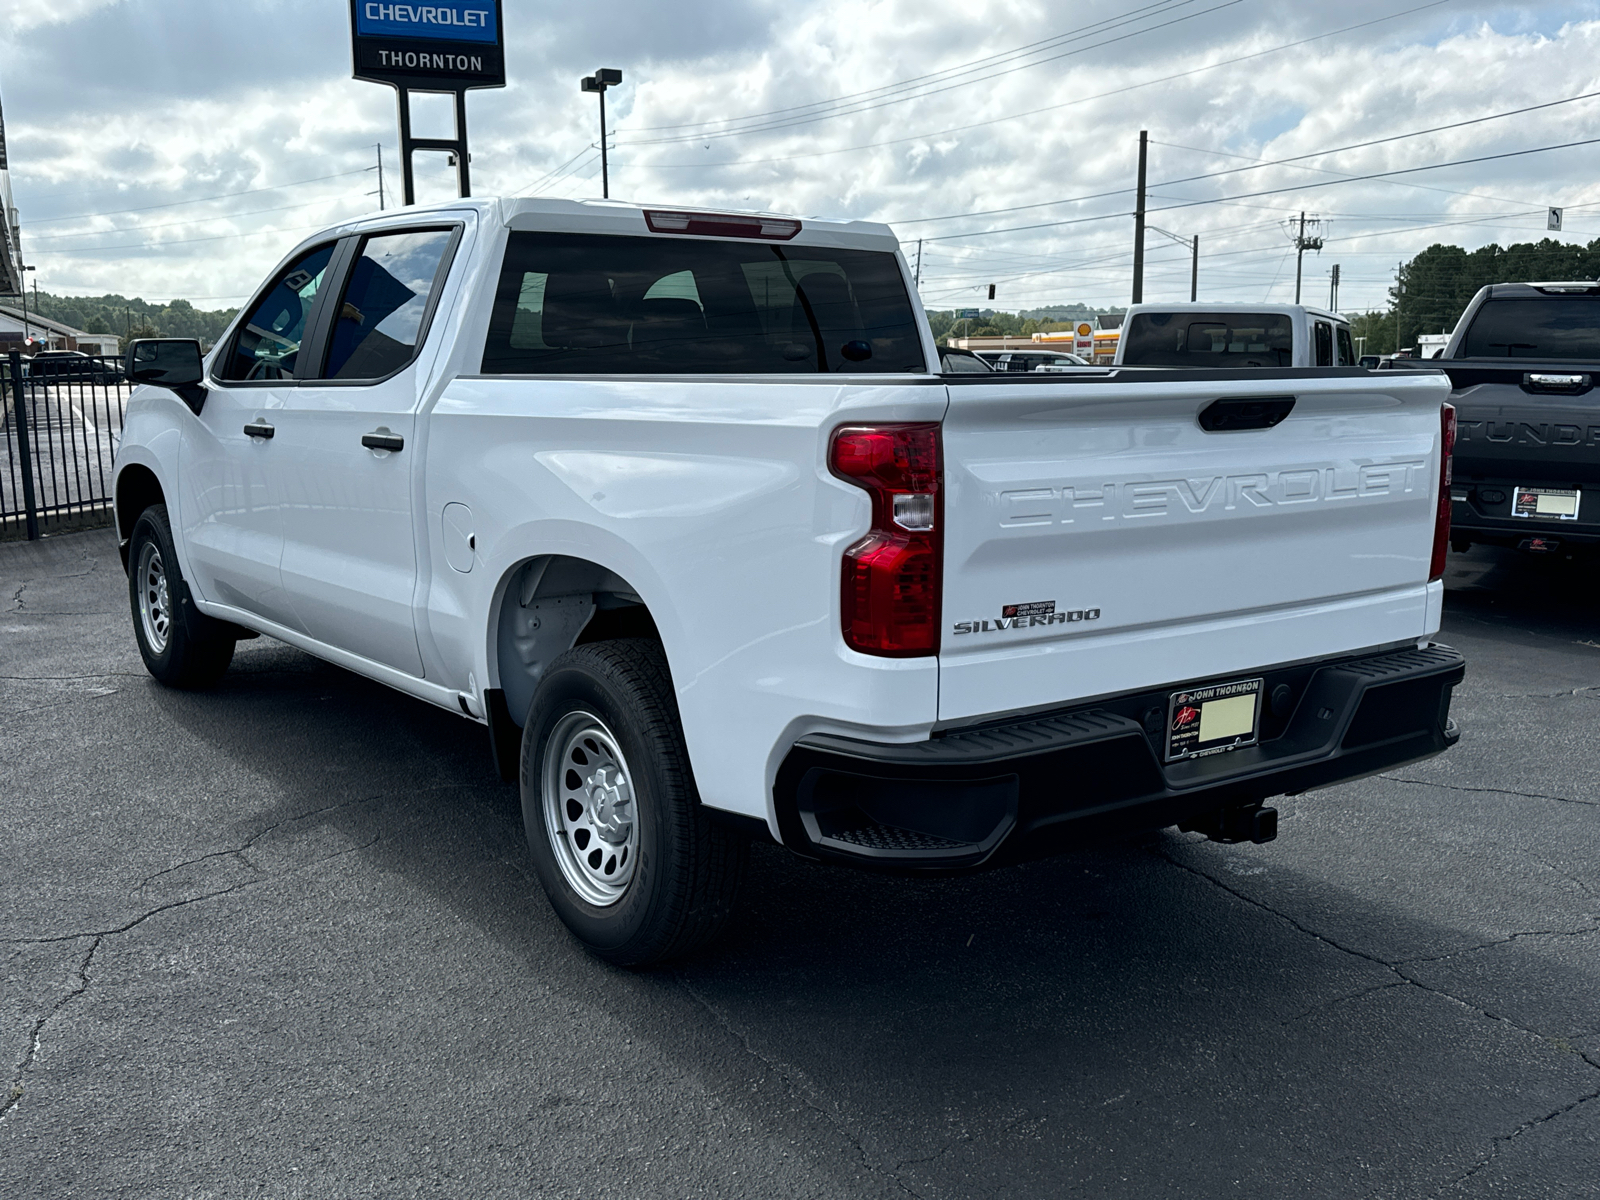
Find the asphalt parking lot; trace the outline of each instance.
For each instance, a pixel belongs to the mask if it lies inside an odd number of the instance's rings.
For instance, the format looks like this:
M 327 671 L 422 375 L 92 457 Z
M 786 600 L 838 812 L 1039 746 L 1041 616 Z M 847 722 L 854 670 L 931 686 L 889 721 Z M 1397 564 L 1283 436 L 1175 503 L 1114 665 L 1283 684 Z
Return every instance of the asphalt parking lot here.
M 565 936 L 530 874 L 516 794 L 494 777 L 483 730 L 265 639 L 244 643 L 223 686 L 205 695 L 166 692 L 145 676 L 134 645 L 114 539 L 105 531 L 0 546 L 0 902 L 7 980 L 0 1006 L 0 1194 L 10 1197 L 1023 1197 L 1600 1197 L 1600 569 L 1481 550 L 1452 559 L 1443 639 L 1469 656 L 1454 708 L 1464 739 L 1446 757 L 1281 804 L 1282 836 L 1267 847 L 1217 845 L 1174 832 L 963 880 L 905 881 L 807 865 L 771 847 L 757 852 L 741 918 L 716 950 L 671 968 L 631 975 L 592 961 Z

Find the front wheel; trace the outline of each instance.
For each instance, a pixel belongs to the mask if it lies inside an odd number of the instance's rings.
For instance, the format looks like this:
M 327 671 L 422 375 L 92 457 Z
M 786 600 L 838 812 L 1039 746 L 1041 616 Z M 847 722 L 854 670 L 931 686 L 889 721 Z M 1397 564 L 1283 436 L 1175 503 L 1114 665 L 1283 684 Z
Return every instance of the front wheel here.
M 579 646 L 552 661 L 534 695 L 523 734 L 520 782 L 525 829 L 537 874 L 555 910 L 572 933 L 596 955 L 620 966 L 642 966 L 684 954 L 712 939 L 729 917 L 746 867 L 749 847 L 742 837 L 710 821 L 699 806 L 664 655 L 655 641 L 621 639 Z
M 133 623 L 141 656 L 150 674 L 167 687 L 200 688 L 215 684 L 229 666 L 236 645 L 229 626 L 197 612 L 187 595 L 174 547 L 165 505 L 147 507 L 134 524 L 129 546 L 129 584 Z

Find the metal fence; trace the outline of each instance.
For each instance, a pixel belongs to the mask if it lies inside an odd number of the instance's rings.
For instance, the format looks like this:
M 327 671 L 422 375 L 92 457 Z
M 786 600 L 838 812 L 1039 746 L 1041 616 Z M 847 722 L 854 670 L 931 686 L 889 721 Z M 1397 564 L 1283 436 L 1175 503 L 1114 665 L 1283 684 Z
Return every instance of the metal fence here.
M 14 351 L 0 359 L 0 538 L 37 537 L 54 530 L 110 522 L 114 461 L 122 430 L 129 389 L 120 357 L 76 355 L 27 359 Z

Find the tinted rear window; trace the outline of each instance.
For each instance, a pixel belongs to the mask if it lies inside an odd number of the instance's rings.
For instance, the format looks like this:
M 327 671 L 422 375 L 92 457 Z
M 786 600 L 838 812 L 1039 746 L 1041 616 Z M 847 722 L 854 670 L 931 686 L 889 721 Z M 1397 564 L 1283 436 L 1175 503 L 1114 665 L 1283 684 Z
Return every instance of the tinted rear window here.
M 919 372 L 926 370 L 912 305 L 893 254 L 743 242 L 514 231 L 509 238 L 483 358 L 483 372 L 528 374 Z
M 1459 356 L 1479 358 L 1528 358 L 1600 360 L 1600 297 L 1575 295 L 1561 298 L 1519 299 L 1492 299 L 1482 305 L 1469 328 Z
M 1189 312 L 1173 313 L 1144 313 L 1135 315 L 1122 333 L 1124 364 L 1185 367 L 1271 367 L 1292 365 L 1292 325 L 1288 315 L 1239 313 L 1214 315 Z

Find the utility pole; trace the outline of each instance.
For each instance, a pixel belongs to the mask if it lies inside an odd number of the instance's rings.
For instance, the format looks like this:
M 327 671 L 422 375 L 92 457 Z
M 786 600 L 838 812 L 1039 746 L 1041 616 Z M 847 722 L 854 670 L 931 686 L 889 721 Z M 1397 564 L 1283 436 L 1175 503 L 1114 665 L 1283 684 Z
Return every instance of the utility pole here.
M 1147 225 L 1148 229 L 1164 236 L 1179 244 L 1191 249 L 1191 302 L 1197 301 L 1198 277 L 1199 235 L 1187 238 L 1160 227 L 1152 225 Z
M 916 264 L 914 278 L 915 285 L 920 289 L 920 277 L 922 257 L 923 239 L 919 238 L 917 242 L 917 251 Z
M 1132 294 L 1132 303 L 1137 304 L 1142 302 L 1144 264 L 1144 243 L 1146 204 L 1146 178 L 1148 131 L 1140 130 L 1138 162 Z
M 1400 339 L 1400 312 L 1402 285 L 1401 274 L 1404 266 L 1403 262 L 1397 264 L 1397 276 L 1395 294 L 1395 311 L 1396 331 L 1395 354 L 1398 355 L 1401 348 Z
M 1307 236 L 1306 231 L 1307 219 L 1303 211 L 1299 214 L 1298 225 L 1298 233 L 1292 236 L 1297 252 L 1295 303 L 1301 304 L 1303 254 L 1308 248 L 1320 252 L 1323 246 L 1323 240 L 1319 233 L 1314 232 L 1311 236 Z M 1312 218 L 1313 226 L 1320 226 L 1320 219 Z
M 1337 298 L 1340 279 L 1340 265 L 1335 263 L 1331 270 L 1330 285 L 1330 293 L 1329 310 L 1337 313 Z

